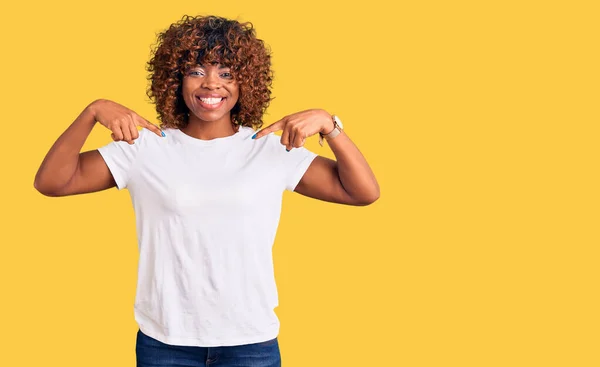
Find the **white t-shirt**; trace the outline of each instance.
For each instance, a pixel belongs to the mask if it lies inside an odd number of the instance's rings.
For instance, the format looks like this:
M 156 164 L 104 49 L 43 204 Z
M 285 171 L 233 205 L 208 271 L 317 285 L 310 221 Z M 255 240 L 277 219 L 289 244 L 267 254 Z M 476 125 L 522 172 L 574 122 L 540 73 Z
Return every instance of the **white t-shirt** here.
M 251 139 L 254 129 L 242 127 L 235 135 L 211 140 L 196 139 L 176 129 L 164 129 L 166 137 L 160 137 L 144 128 L 133 145 L 123 142 L 113 142 L 99 149 L 120 190 L 125 188 L 129 190 L 135 212 L 139 252 L 138 275 L 134 315 L 142 332 L 166 344 L 207 347 L 240 345 L 271 340 L 279 334 L 279 321 L 274 310 L 279 304 L 273 266 L 272 249 L 279 221 L 284 189 L 292 192 L 317 154 L 303 148 L 295 148 L 288 152 L 276 134 L 270 134 L 257 140 Z

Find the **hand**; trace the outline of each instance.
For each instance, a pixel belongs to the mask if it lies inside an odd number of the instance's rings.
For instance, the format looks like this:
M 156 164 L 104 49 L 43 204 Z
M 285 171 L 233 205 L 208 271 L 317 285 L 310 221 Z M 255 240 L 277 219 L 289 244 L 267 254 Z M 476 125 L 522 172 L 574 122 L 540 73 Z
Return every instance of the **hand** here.
M 165 136 L 159 128 L 140 116 L 138 114 L 124 106 L 112 101 L 103 99 L 99 99 L 88 106 L 93 112 L 95 120 L 113 132 L 111 136 L 114 141 L 125 141 L 131 144 L 139 137 L 137 126 L 149 129 L 159 136 L 163 137 Z
M 320 109 L 311 109 L 286 116 L 278 121 L 263 129 L 253 136 L 253 139 L 258 139 L 272 132 L 282 130 L 281 144 L 286 146 L 288 151 L 295 147 L 297 148 L 303 146 L 307 138 L 318 133 L 326 134 L 332 131 L 334 127 L 332 117 L 327 111 Z

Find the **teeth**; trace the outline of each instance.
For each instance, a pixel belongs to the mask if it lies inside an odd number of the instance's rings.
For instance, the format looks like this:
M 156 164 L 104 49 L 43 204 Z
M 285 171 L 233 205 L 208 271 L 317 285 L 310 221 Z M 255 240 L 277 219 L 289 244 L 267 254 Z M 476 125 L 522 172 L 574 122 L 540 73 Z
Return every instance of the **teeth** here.
M 201 101 L 207 104 L 216 104 L 220 102 L 221 102 L 222 98 L 200 98 Z

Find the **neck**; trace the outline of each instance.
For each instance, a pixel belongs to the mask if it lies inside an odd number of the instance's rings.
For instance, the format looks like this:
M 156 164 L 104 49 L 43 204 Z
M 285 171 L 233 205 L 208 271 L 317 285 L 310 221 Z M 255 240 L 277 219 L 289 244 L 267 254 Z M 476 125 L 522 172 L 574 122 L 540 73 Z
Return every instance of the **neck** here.
M 180 129 L 183 132 L 192 137 L 203 140 L 209 140 L 226 137 L 235 134 L 238 130 L 238 126 L 235 126 L 231 121 L 230 116 L 226 116 L 227 118 L 215 121 L 203 121 L 190 114 L 189 121 L 185 127 Z

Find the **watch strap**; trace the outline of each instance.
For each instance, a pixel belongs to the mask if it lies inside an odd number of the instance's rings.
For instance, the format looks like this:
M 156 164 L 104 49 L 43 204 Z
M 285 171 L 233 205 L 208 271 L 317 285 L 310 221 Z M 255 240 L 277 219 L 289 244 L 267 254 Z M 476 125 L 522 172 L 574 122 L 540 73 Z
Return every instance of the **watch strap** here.
M 324 139 L 329 140 L 334 138 L 338 136 L 341 132 L 341 130 L 334 117 L 332 115 L 332 119 L 334 126 L 333 130 L 330 133 L 326 134 L 319 133 L 319 143 L 322 147 Z

